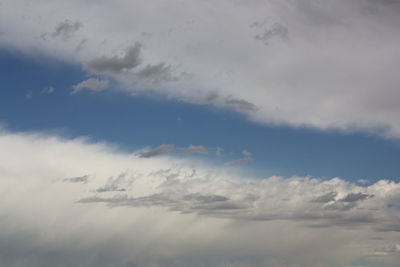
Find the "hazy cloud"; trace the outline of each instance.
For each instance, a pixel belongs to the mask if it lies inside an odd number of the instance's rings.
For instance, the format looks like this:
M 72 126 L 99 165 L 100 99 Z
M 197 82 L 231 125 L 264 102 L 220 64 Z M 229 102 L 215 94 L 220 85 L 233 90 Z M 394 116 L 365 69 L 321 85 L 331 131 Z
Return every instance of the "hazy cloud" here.
M 244 164 L 248 162 L 253 160 L 252 153 L 247 151 L 248 150 L 243 150 L 242 153 L 245 157 L 240 159 L 238 159 L 230 163 L 237 164 Z
M 203 146 L 199 145 L 190 145 L 186 148 L 178 148 L 178 149 L 183 151 L 186 154 L 208 154 L 208 150 Z
M 27 99 L 31 99 L 33 95 L 33 91 L 31 90 L 30 90 L 26 92 L 25 97 Z
M 51 86 L 44 88 L 41 92 L 41 94 L 52 94 L 55 90 L 56 89 L 52 86 Z

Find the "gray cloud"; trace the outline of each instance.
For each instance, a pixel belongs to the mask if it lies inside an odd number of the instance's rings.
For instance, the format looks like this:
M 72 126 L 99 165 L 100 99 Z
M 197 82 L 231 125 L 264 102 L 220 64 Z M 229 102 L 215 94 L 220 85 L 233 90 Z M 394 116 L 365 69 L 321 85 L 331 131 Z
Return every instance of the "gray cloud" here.
M 145 152 L 141 152 L 137 154 L 139 157 L 144 158 L 149 158 L 162 155 L 169 153 L 174 150 L 174 145 L 172 144 L 164 144 L 159 146 L 153 150 Z
M 225 99 L 225 104 L 233 106 L 236 110 L 243 111 L 250 111 L 254 112 L 258 110 L 257 106 L 255 105 L 254 104 L 242 99 L 234 99 L 230 97 L 229 97 Z
M 96 58 L 92 60 L 87 63 L 88 68 L 96 72 L 104 72 L 119 73 L 126 70 L 130 70 L 136 67 L 142 63 L 141 54 L 141 49 L 142 45 L 140 43 L 136 43 L 132 46 L 128 47 L 124 55 L 120 57 L 116 55 L 112 57 L 104 57 Z M 158 68 L 154 67 L 142 73 L 143 76 L 154 74 L 154 72 L 162 73 L 166 71 L 164 66 L 159 66 Z
M 69 94 L 73 95 L 83 90 L 86 90 L 98 92 L 103 90 L 107 88 L 109 84 L 109 81 L 107 80 L 102 80 L 95 78 L 90 78 L 77 84 L 73 86 L 73 91 Z
M 156 83 L 168 81 L 177 81 L 178 79 L 177 77 L 173 77 L 171 71 L 171 66 L 164 63 L 159 63 L 161 64 L 153 65 L 148 65 L 146 66 L 141 70 L 136 73 L 137 77 L 153 83 Z
M 125 191 L 126 191 L 126 189 L 121 187 L 125 182 L 125 179 L 126 173 L 121 173 L 117 178 L 113 179 L 113 177 L 109 177 L 107 181 L 104 186 L 96 189 L 96 192 L 101 193 L 106 192 Z
M 88 183 L 89 181 L 89 175 L 84 175 L 84 176 L 68 178 L 63 179 L 64 182 L 77 183 Z
M 340 199 L 340 201 L 345 202 L 356 202 L 361 200 L 365 200 L 365 199 L 373 197 L 373 195 L 365 194 L 360 192 L 358 193 L 351 193 L 347 195 L 347 196 L 342 199 Z
M 283 40 L 285 40 L 286 39 L 288 34 L 288 30 L 286 27 L 279 23 L 275 23 L 269 28 L 265 29 L 263 33 L 255 35 L 254 38 L 255 40 L 265 42 L 263 43 L 267 45 L 269 41 L 273 38 L 278 37 Z
M 329 193 L 322 195 L 312 200 L 312 202 L 322 203 L 326 203 L 329 202 L 334 201 L 337 195 L 337 193 L 335 192 L 329 192 Z
M 83 25 L 82 23 L 78 21 L 74 22 L 68 21 L 70 20 L 65 20 L 57 25 L 53 33 L 52 32 L 52 37 L 58 37 L 65 41 L 69 40 Z

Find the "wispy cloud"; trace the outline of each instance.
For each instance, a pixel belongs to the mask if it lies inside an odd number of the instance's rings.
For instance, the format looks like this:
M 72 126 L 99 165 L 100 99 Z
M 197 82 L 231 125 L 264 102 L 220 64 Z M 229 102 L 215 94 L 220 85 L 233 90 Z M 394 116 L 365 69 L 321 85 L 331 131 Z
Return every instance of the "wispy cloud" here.
M 88 79 L 83 81 L 73 86 L 73 91 L 69 94 L 73 95 L 83 90 L 87 90 L 97 92 L 101 91 L 107 88 L 109 84 L 109 81 L 107 80 L 102 80 L 95 78 L 90 78 Z
M 137 153 L 138 156 L 142 158 L 149 158 L 157 156 L 164 155 L 173 151 L 174 149 L 174 145 L 172 144 L 164 144 L 159 146 L 153 150 L 141 152 Z

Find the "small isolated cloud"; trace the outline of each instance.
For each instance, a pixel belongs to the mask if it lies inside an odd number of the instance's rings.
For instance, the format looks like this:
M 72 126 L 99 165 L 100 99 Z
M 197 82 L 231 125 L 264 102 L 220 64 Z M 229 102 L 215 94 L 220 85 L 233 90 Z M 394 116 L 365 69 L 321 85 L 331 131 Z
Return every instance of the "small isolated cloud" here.
M 219 147 L 218 146 L 216 150 L 216 154 L 219 158 L 220 156 L 221 158 L 222 154 L 223 149 Z
M 149 158 L 157 156 L 164 155 L 173 151 L 174 147 L 174 145 L 172 144 L 163 144 L 154 149 L 154 150 L 143 152 L 138 153 L 137 155 L 142 158 Z
M 66 41 L 72 37 L 83 25 L 82 23 L 78 21 L 74 22 L 68 21 L 70 20 L 65 20 L 57 25 L 53 33 L 52 32 L 52 37 L 58 37 L 65 41 Z
M 242 153 L 245 157 L 244 157 L 240 159 L 238 159 L 232 162 L 234 164 L 244 164 L 248 162 L 253 160 L 252 153 L 246 150 L 243 150 Z
M 30 91 L 26 92 L 25 97 L 27 99 L 31 99 L 33 95 L 33 94 L 32 90 L 28 90 Z
M 208 150 L 203 146 L 199 145 L 190 145 L 189 147 L 185 148 L 179 148 L 179 150 L 182 150 L 184 154 L 205 154 L 203 155 L 208 154 Z
M 55 90 L 56 89 L 52 86 L 50 86 L 45 88 L 39 93 L 44 94 L 50 94 L 54 92 Z
M 87 90 L 94 91 L 98 92 L 103 90 L 107 88 L 109 84 L 109 81 L 107 80 L 102 80 L 95 78 L 90 78 L 77 84 L 73 86 L 73 90 L 71 93 L 71 95 L 73 95 L 85 89 Z
M 131 46 L 126 50 L 125 55 L 121 56 L 105 57 L 96 58 L 88 62 L 87 65 L 89 69 L 98 72 L 106 72 L 119 73 L 125 70 L 130 70 L 140 65 L 142 61 L 140 56 L 141 50 L 142 45 L 139 43 L 135 43 L 135 45 Z M 148 69 L 147 71 L 142 71 L 143 76 L 147 76 L 151 75 L 154 71 L 163 71 L 159 68 L 158 70 L 154 69 L 152 70 Z
M 63 179 L 64 182 L 77 183 L 88 183 L 89 181 L 89 175 L 84 175 L 84 176 L 68 178 Z

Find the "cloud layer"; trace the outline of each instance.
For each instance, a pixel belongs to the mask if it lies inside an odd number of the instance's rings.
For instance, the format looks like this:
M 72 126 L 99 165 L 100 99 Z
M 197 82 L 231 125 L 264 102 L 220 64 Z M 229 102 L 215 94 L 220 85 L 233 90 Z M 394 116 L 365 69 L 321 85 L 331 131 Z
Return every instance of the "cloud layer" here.
M 0 137 L 0 225 L 0 264 L 6 266 L 230 266 L 399 266 L 400 220 L 399 214 L 400 184 L 383 180 L 364 188 L 337 178 L 326 180 L 309 177 L 272 177 L 256 180 L 241 176 L 231 168 L 216 168 L 197 161 L 166 156 L 157 158 L 140 158 L 137 152 L 124 154 L 105 144 L 92 144 L 82 139 L 71 140 L 39 134 L 17 134 L 3 131 Z
M 184 101 L 197 104 L 206 103 L 234 109 L 261 123 L 290 125 L 294 127 L 304 126 L 322 129 L 371 132 L 387 137 L 400 138 L 400 108 L 396 100 L 400 98 L 398 69 L 400 53 L 398 48 L 400 20 L 398 16 L 400 9 L 398 1 L 344 0 L 314 1 L 310 0 L 292 1 L 240 1 L 224 0 L 217 3 L 208 1 L 133 1 L 105 2 L 83 1 L 88 8 L 82 9 L 82 1 L 42 1 L 33 3 L 26 0 L 2 1 L 0 13 L 0 44 L 27 52 L 38 51 L 63 60 L 81 64 L 90 72 L 107 75 L 115 79 L 123 90 L 132 91 L 150 90 Z

